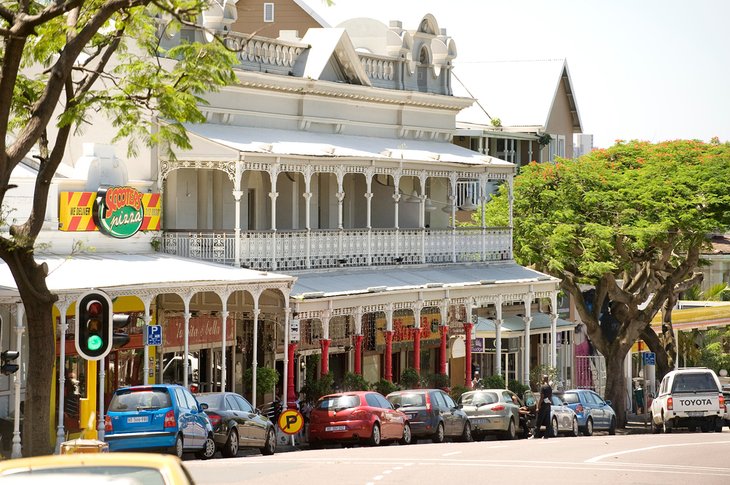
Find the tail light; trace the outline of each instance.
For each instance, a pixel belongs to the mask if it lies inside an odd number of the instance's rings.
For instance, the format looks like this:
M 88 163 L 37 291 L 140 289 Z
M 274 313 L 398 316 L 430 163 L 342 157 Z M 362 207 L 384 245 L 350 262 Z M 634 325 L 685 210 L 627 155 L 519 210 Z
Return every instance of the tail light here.
M 105 432 L 109 432 L 113 431 L 113 427 L 112 422 L 110 416 L 106 415 L 105 414 L 104 423 Z
M 222 419 L 220 415 L 213 413 L 208 413 L 208 417 L 210 421 L 213 428 L 216 428 L 221 423 Z
M 719 405 L 721 410 L 725 411 L 727 403 L 726 405 L 725 399 L 723 394 L 720 394 L 719 397 Z
M 667 409 L 669 410 L 673 410 L 673 399 L 672 397 L 668 397 L 667 400 Z
M 575 412 L 578 414 L 582 414 L 584 411 L 584 407 L 580 404 L 578 404 L 575 409 Z
M 429 412 L 432 410 L 432 407 L 429 393 L 426 393 L 425 396 L 426 407 L 426 411 Z
M 165 415 L 164 422 L 164 426 L 165 428 L 172 427 L 177 428 L 177 424 L 175 416 L 174 410 L 170 409 Z
M 505 406 L 501 404 L 496 405 L 491 408 L 494 411 L 503 411 L 505 408 Z

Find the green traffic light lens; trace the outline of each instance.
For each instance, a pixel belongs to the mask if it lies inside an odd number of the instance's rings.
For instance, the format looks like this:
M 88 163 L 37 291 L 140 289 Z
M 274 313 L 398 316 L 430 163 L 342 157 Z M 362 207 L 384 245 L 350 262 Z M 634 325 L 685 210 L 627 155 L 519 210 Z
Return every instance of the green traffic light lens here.
M 97 349 L 101 348 L 103 342 L 101 337 L 97 335 L 93 335 L 87 338 L 87 348 L 92 351 L 99 350 Z

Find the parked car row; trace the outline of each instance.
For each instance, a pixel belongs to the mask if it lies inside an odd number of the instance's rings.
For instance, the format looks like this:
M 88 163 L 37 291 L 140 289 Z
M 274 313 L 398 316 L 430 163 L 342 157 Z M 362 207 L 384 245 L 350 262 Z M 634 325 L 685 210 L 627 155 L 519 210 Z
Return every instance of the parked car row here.
M 456 403 L 445 391 L 437 389 L 419 389 L 394 392 L 385 397 L 375 392 L 362 391 L 333 394 L 320 398 L 312 412 L 309 433 L 310 446 L 317 447 L 325 443 L 361 443 L 376 445 L 386 441 L 397 441 L 403 444 L 415 443 L 419 439 L 428 439 L 438 444 L 448 438 L 464 441 L 479 440 L 491 435 L 507 439 L 530 436 L 534 426 L 535 396 L 530 392 L 526 393 L 524 400 L 511 391 L 503 389 L 482 389 L 464 392 Z M 595 392 L 588 390 L 571 390 L 553 396 L 551 410 L 552 430 L 553 436 L 563 435 L 576 436 L 581 432 L 589 437 L 596 430 L 605 430 L 614 435 L 617 421 L 609 402 L 603 400 Z
M 535 396 L 529 391 L 521 397 L 506 389 L 480 389 L 463 393 L 457 401 L 441 389 L 416 389 L 393 392 L 386 397 L 374 391 L 358 391 L 333 394 L 320 398 L 310 413 L 308 441 L 312 448 L 327 443 L 362 443 L 376 446 L 385 442 L 414 443 L 421 438 L 439 443 L 449 438 L 467 442 L 491 435 L 506 439 L 530 436 L 534 423 Z M 105 417 L 105 437 L 111 451 L 164 451 L 181 457 L 185 452 L 194 452 L 200 459 L 210 459 L 219 450 L 224 457 L 236 457 L 240 448 L 257 448 L 265 456 L 276 452 L 276 425 L 240 395 L 232 392 L 203 393 L 195 395 L 180 385 L 162 384 L 121 388 L 115 392 Z M 590 436 L 596 429 L 605 429 L 612 435 L 616 429 L 616 417 L 609 403 L 590 390 L 572 390 L 553 395 L 552 418 L 553 436 L 561 434 L 576 436 L 580 432 Z

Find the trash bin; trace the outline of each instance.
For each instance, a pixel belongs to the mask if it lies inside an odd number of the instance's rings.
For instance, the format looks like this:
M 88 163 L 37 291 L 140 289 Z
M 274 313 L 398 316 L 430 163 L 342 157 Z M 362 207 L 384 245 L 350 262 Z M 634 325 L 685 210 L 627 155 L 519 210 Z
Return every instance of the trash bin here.
M 99 440 L 89 439 L 76 439 L 61 443 L 60 452 L 62 454 L 100 453 L 109 451 L 108 443 Z

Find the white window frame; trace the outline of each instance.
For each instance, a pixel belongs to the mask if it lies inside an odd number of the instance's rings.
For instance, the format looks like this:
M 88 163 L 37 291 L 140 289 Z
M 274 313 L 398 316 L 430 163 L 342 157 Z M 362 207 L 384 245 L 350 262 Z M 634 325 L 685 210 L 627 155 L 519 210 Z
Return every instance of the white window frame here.
M 274 9 L 275 7 L 273 2 L 268 2 L 263 4 L 263 21 L 267 23 L 273 23 L 275 18 Z M 267 16 L 267 13 L 270 13 L 270 16 Z

